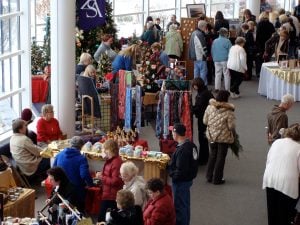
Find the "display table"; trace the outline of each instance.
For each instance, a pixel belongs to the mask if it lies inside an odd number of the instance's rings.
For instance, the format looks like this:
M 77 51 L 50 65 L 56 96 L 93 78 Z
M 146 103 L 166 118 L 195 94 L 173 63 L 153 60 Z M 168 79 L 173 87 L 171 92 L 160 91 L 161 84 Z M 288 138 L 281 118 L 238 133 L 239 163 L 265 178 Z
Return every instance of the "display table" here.
M 296 101 L 300 101 L 300 69 L 295 69 L 291 70 L 287 69 L 280 69 L 277 63 L 270 62 L 268 63 L 263 63 L 260 74 L 260 78 L 259 82 L 258 93 L 265 96 L 269 99 L 281 100 L 281 97 L 286 94 L 289 93 L 293 95 Z
M 7 216 L 18 217 L 22 218 L 25 217 L 29 217 L 33 218 L 35 215 L 35 190 L 31 189 L 27 189 L 23 188 L 24 191 L 17 200 L 13 202 L 9 201 L 4 205 L 4 216 L 7 217 Z
M 8 168 L 7 170 L 0 172 L 0 179 L 1 183 L 0 184 L 0 188 L 7 188 L 16 187 L 16 185 L 11 169 Z
M 32 78 L 32 102 L 35 103 L 42 102 L 46 102 L 48 93 L 49 83 L 47 79 L 45 79 L 45 75 L 33 75 Z

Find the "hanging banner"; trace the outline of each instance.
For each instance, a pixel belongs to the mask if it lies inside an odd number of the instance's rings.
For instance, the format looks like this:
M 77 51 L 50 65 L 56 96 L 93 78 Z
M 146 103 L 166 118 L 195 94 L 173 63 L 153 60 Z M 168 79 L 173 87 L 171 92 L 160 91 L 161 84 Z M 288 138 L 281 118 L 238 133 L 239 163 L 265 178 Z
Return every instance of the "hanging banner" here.
M 106 1 L 104 0 L 77 0 L 77 11 L 79 18 L 79 28 L 85 31 L 87 31 L 101 25 L 105 24 L 105 7 Z

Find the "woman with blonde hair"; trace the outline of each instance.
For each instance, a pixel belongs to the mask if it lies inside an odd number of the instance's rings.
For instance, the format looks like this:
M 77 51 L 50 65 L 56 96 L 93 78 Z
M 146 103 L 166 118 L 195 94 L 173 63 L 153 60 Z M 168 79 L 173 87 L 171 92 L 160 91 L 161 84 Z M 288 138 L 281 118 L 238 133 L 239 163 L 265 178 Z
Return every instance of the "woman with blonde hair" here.
M 83 74 L 82 75 L 86 77 L 88 77 L 94 80 L 96 80 L 96 70 L 94 66 L 92 65 L 88 65 L 85 70 Z
M 79 63 L 76 66 L 76 75 L 80 75 L 85 69 L 87 66 L 87 65 L 91 64 L 93 59 L 92 60 L 92 56 L 88 53 L 85 52 L 81 54 Z
M 133 193 L 135 201 L 135 205 L 138 205 L 143 208 L 147 200 L 146 196 L 145 185 L 145 181 L 143 177 L 138 175 L 139 170 L 136 165 L 132 162 L 131 161 L 127 161 L 121 165 L 120 171 L 121 177 L 124 183 L 123 189 L 131 191 Z
M 120 168 L 122 163 L 122 159 L 119 155 L 119 147 L 116 141 L 110 139 L 106 141 L 103 145 L 103 147 L 105 154 L 106 161 L 103 168 L 102 172 L 97 172 L 95 176 L 101 180 L 103 189 L 102 198 L 99 215 L 98 218 L 98 222 L 105 221 L 105 216 L 107 209 L 117 209 L 116 198 L 116 194 L 121 188 L 122 190 L 123 182 L 120 176 Z
M 130 45 L 130 46 L 123 50 L 121 50 L 112 63 L 112 73 L 114 74 L 115 78 L 118 76 L 118 72 L 119 70 L 123 70 L 132 71 L 133 66 L 136 62 L 136 54 L 138 53 L 139 49 L 139 45 L 135 44 Z
M 51 141 L 63 139 L 63 135 L 61 130 L 59 124 L 58 120 L 54 118 L 54 112 L 53 107 L 51 104 L 47 104 L 42 107 L 42 117 L 38 120 L 37 125 L 37 141 L 39 146 L 48 145 Z

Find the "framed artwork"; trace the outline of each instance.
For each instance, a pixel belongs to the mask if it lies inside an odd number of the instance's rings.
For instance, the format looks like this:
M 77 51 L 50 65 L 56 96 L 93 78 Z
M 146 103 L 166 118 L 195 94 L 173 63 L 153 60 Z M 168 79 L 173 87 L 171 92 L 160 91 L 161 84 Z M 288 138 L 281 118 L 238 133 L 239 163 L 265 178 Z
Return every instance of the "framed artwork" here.
M 187 14 L 188 18 L 196 18 L 203 14 L 205 15 L 206 13 L 205 8 L 205 4 L 187 4 L 186 6 L 187 10 Z

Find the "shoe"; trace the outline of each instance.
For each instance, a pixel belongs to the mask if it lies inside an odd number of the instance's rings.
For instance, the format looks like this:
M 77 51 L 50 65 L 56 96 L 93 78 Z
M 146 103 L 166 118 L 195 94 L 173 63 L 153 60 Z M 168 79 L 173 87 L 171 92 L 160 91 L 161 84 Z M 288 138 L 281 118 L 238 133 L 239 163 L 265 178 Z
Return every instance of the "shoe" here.
M 230 96 L 231 98 L 235 98 L 235 93 L 231 92 L 230 91 Z
M 221 185 L 225 183 L 225 179 L 223 179 L 217 182 L 214 182 L 214 185 Z
M 212 183 L 212 179 L 207 179 L 207 183 Z
M 240 98 L 240 95 L 239 94 L 235 94 L 235 98 Z

